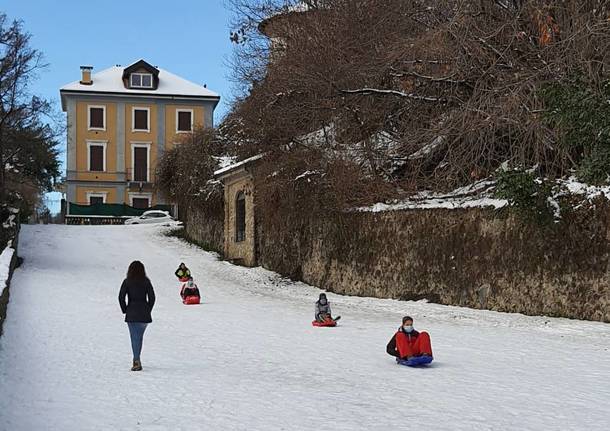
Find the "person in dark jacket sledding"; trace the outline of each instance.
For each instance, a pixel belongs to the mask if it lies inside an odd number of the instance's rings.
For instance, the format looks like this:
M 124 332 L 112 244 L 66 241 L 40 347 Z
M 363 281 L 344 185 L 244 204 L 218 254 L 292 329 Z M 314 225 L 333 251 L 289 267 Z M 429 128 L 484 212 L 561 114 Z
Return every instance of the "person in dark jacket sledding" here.
M 153 287 L 150 281 L 146 275 L 144 265 L 138 261 L 133 261 L 129 266 L 126 279 L 123 282 L 120 289 L 118 300 L 129 329 L 133 354 L 133 362 L 132 371 L 138 371 L 142 370 L 140 358 L 142 347 L 144 333 L 148 323 L 152 323 L 151 312 L 155 303 L 155 295 Z M 125 301 L 127 296 L 128 302 Z
M 340 315 L 332 319 L 330 305 L 328 301 L 325 293 L 321 293 L 318 300 L 315 304 L 315 321 L 321 322 L 336 321 L 340 319 Z
M 177 270 L 175 272 L 176 277 L 182 282 L 186 282 L 191 278 L 192 278 L 190 270 L 186 267 L 186 266 L 182 261 L 179 266 Z
M 387 353 L 399 360 L 407 360 L 416 356 L 428 356 L 432 357 L 432 352 L 430 338 L 428 333 L 424 331 L 420 332 L 416 331 L 413 327 L 413 319 L 406 315 L 402 320 L 402 325 L 391 339 L 387 345 Z

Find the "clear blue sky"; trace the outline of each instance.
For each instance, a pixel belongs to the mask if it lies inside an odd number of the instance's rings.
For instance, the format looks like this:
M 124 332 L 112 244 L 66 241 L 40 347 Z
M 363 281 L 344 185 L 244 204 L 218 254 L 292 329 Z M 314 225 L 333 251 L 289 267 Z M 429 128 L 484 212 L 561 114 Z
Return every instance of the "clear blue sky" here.
M 229 27 L 230 13 L 227 9 L 224 0 L 188 0 L 133 2 L 122 0 L 54 0 L 0 0 L 0 11 L 6 13 L 9 19 L 21 19 L 24 23 L 24 28 L 32 34 L 31 45 L 42 52 L 49 67 L 41 73 L 33 88 L 33 92 L 55 102 L 59 111 L 59 87 L 80 78 L 79 66 L 85 64 L 94 66 L 94 73 L 116 64 L 127 65 L 141 58 L 151 63 L 194 82 L 204 84 L 221 95 L 221 101 L 215 112 L 216 125 L 227 111 L 231 85 L 227 78 L 229 71 L 226 64 L 230 54 Z M 55 211 L 57 204 L 50 204 Z

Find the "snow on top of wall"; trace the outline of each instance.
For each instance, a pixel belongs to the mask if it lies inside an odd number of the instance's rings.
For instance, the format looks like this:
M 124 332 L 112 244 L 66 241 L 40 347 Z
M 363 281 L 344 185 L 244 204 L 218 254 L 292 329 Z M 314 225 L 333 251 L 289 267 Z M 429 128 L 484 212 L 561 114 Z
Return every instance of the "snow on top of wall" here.
M 218 94 L 200 85 L 173 74 L 163 69 L 159 68 L 159 84 L 157 88 L 148 90 L 126 88 L 122 79 L 124 67 L 114 66 L 92 75 L 92 85 L 87 85 L 81 84 L 79 80 L 70 83 L 61 87 L 60 91 L 104 92 L 113 93 L 140 94 L 193 96 L 219 98 Z
M 426 199 L 433 198 L 437 199 L 450 198 L 455 198 L 475 195 L 479 195 L 488 191 L 495 186 L 495 181 L 488 179 L 484 179 L 468 185 L 457 188 L 447 193 L 440 193 L 428 191 L 423 191 L 418 193 L 411 198 L 416 199 Z
M 261 159 L 263 156 L 263 154 L 260 154 L 249 158 L 225 167 L 214 172 L 214 176 L 217 176 L 225 173 L 252 162 Z
M 367 212 L 376 212 L 415 209 L 449 209 L 472 208 L 493 208 L 498 209 L 509 205 L 508 200 L 494 198 L 492 192 L 496 182 L 488 178 L 475 183 L 458 188 L 448 193 L 436 193 L 428 191 L 420 192 L 403 200 L 386 203 L 377 203 L 371 206 L 355 208 L 354 211 Z M 549 203 L 553 210 L 555 219 L 561 218 L 560 209 L 557 198 L 568 193 L 574 195 L 580 195 L 589 200 L 602 195 L 610 201 L 610 185 L 597 186 L 584 183 L 573 177 L 566 179 L 560 179 L 556 182 L 560 189 L 553 196 L 548 198 Z
M 0 294 L 6 285 L 8 280 L 10 270 L 10 266 L 15 249 L 10 247 L 6 247 L 0 255 Z
M 504 207 L 508 205 L 508 201 L 501 199 L 487 198 L 470 199 L 466 198 L 454 198 L 442 199 L 434 198 L 419 200 L 407 200 L 392 204 L 378 203 L 372 206 L 356 208 L 356 211 L 363 212 L 379 212 L 412 209 L 452 209 L 475 208 L 484 208 L 489 207 L 497 209 Z
M 475 208 L 493 208 L 498 209 L 508 205 L 508 201 L 504 199 L 496 199 L 491 196 L 491 190 L 496 182 L 487 179 L 465 186 L 461 187 L 447 193 L 439 193 L 428 191 L 422 191 L 406 199 L 389 203 L 377 203 L 371 206 L 355 208 L 354 211 L 365 212 L 376 212 L 391 211 L 411 209 L 452 209 Z
M 599 196 L 603 194 L 607 199 L 610 199 L 610 185 L 601 186 L 597 186 L 584 183 L 578 180 L 574 177 L 571 177 L 566 180 L 560 180 L 560 184 L 566 188 L 571 194 L 585 195 L 588 199 L 592 199 Z

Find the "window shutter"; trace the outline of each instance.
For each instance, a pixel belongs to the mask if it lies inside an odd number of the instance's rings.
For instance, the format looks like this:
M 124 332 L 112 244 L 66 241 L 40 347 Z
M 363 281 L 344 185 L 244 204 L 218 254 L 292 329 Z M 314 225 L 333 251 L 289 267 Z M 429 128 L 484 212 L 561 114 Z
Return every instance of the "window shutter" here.
M 134 123 L 135 129 L 140 130 L 148 130 L 148 112 L 147 110 L 143 110 L 135 109 L 134 112 Z
M 148 181 L 148 149 L 144 147 L 135 147 L 134 150 L 134 181 L 140 181 L 144 182 Z
M 178 112 L 178 130 L 181 131 L 191 131 L 191 112 Z
M 100 145 L 90 145 L 90 171 L 104 171 L 104 147 Z
M 90 121 L 89 127 L 92 128 L 104 128 L 104 109 L 102 108 L 88 108 L 90 109 L 90 113 L 89 117 Z

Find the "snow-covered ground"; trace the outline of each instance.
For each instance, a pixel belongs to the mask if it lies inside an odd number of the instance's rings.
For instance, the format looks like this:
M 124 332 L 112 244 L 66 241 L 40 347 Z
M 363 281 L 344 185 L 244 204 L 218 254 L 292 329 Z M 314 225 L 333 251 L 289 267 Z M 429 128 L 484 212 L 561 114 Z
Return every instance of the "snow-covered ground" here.
M 329 295 L 334 312 L 343 316 L 338 328 L 315 328 L 310 325 L 317 288 L 290 282 L 264 270 L 236 267 L 175 239 L 164 238 L 158 226 L 43 226 L 24 226 L 19 246 L 25 263 L 14 273 L 7 318 L 0 344 L 0 430 L 402 430 L 610 430 L 610 324 L 472 310 L 433 304 Z M 117 302 L 118 290 L 130 260 L 143 260 L 157 293 L 157 304 L 144 339 L 143 372 L 132 372 L 128 332 Z M 435 360 L 429 369 L 413 369 L 397 365 L 384 349 L 405 313 L 415 317 L 415 327 L 431 333 Z M 182 260 L 191 267 L 205 300 L 201 306 L 182 306 L 173 272 Z

